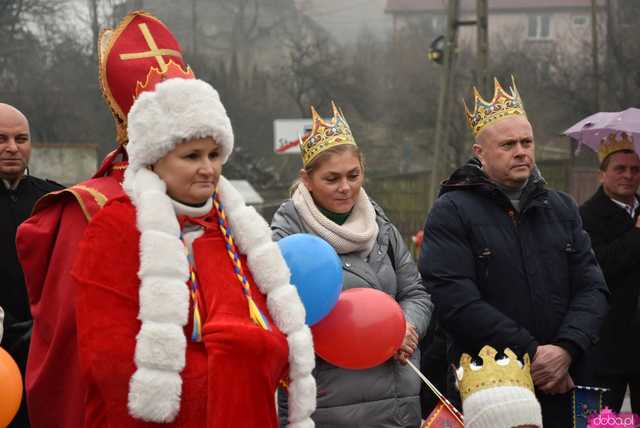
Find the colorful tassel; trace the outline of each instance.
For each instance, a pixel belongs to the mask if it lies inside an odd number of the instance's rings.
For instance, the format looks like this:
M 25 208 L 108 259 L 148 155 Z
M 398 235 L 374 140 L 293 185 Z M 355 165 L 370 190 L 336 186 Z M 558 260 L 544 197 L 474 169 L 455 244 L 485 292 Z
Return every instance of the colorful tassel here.
M 266 330 L 271 330 L 268 320 L 260 310 L 253 299 L 251 292 L 250 284 L 244 272 L 240 257 L 235 244 L 230 226 L 226 217 L 224 207 L 215 193 L 213 200 L 215 206 L 218 212 L 218 222 L 222 233 L 225 239 L 227 252 L 233 265 L 235 274 L 242 286 L 244 294 L 247 300 L 249 309 L 249 315 L 252 321 L 261 327 Z

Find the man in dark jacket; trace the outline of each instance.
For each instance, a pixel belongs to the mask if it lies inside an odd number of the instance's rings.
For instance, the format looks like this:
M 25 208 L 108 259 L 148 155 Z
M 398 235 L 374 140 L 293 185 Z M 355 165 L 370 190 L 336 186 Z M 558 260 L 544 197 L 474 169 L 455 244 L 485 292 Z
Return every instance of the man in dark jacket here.
M 632 411 L 640 415 L 640 377 L 638 332 L 640 328 L 639 294 L 640 286 L 640 228 L 638 190 L 640 183 L 640 160 L 634 149 L 632 140 L 624 135 L 620 140 L 613 137 L 602 144 L 598 153 L 601 161 L 600 170 L 601 187 L 581 208 L 584 227 L 592 239 L 593 247 L 611 290 L 611 309 L 602 330 L 602 339 L 595 349 L 598 357 L 597 374 L 602 385 L 611 389 L 604 396 L 605 403 L 609 408 L 620 411 L 628 384 L 631 392 Z
M 30 131 L 27 119 L 20 111 L 9 105 L 0 103 L 0 186 L 0 254 L 0 276 L 2 283 L 0 290 L 0 305 L 5 310 L 4 331 L 1 346 L 9 352 L 16 361 L 24 377 L 32 323 L 27 293 L 22 270 L 17 257 L 15 240 L 17 227 L 29 216 L 36 201 L 46 193 L 61 189 L 60 185 L 25 174 L 31 151 Z M 23 399 L 19 412 L 10 426 L 23 428 L 29 426 L 25 403 Z
M 477 97 L 474 113 L 467 112 L 469 123 L 475 135 L 474 153 L 476 157 L 454 173 L 442 186 L 440 195 L 427 218 L 419 267 L 439 315 L 439 320 L 449 336 L 448 360 L 452 364 L 458 364 L 461 353 L 476 355 L 485 344 L 501 351 L 508 347 L 520 356 L 528 352 L 532 360 L 532 376 L 542 408 L 545 428 L 564 428 L 572 426 L 570 391 L 575 384 L 591 384 L 589 350 L 596 341 L 607 310 L 607 288 L 601 271 L 592 251 L 588 235 L 584 232 L 576 204 L 568 195 L 545 188 L 545 183 L 535 166 L 533 133 L 514 84 L 509 94 L 496 82 L 495 96 L 490 103 Z

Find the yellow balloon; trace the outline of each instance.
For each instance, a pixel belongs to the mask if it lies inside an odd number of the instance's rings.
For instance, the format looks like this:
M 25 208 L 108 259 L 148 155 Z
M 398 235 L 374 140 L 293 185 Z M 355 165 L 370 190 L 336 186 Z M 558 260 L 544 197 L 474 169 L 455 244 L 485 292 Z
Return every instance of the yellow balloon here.
M 17 413 L 21 401 L 23 388 L 22 379 L 18 366 L 9 354 L 2 348 L 0 348 L 0 427 L 7 427 Z

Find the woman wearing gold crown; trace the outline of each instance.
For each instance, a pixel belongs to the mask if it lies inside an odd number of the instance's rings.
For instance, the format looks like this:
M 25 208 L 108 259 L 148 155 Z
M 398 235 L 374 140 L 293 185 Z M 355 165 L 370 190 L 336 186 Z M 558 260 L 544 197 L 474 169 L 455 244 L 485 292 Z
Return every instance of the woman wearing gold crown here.
M 341 112 L 333 105 L 333 119 L 329 122 L 322 120 L 312 106 L 313 125 L 311 134 L 300 142 L 304 167 L 300 172 L 301 181 L 295 188 L 291 198 L 276 211 L 271 225 L 276 239 L 297 233 L 310 233 L 319 236 L 333 246 L 343 262 L 343 289 L 358 287 L 374 288 L 384 291 L 396 299 L 402 308 L 407 320 L 407 331 L 405 339 L 395 358 L 369 370 L 348 370 L 339 368 L 321 359 L 317 358 L 315 375 L 318 383 L 318 406 L 313 418 L 318 427 L 351 426 L 417 427 L 420 423 L 419 380 L 409 368 L 401 364 L 408 357 L 418 365 L 419 353 L 416 349 L 419 340 L 427 329 L 432 309 L 430 299 L 423 286 L 415 264 L 399 232 L 386 216 L 380 207 L 371 201 L 362 187 L 364 179 L 364 166 L 361 153 Z M 281 418 L 286 420 L 286 401 L 280 399 Z
M 111 201 L 96 215 L 86 231 L 72 274 L 79 286 L 76 298 L 80 359 L 87 386 L 85 427 L 147 427 L 160 423 L 174 427 L 278 427 L 273 395 L 281 379 L 287 377 L 290 395 L 290 427 L 314 427 L 310 416 L 315 407 L 316 386 L 311 373 L 314 361 L 310 331 L 304 323 L 304 309 L 294 287 L 289 284 L 289 272 L 267 225 L 220 173 L 233 148 L 232 126 L 216 91 L 210 85 L 193 77 L 193 72 L 182 63 L 178 44 L 163 24 L 148 14 L 137 12 L 128 16 L 115 32 L 109 48 L 114 57 L 107 61 L 106 75 L 110 80 L 112 106 L 126 113 L 129 163 L 123 184 L 126 196 Z M 126 61 L 147 59 L 159 67 L 128 69 Z M 135 54 L 147 50 L 149 39 L 155 40 L 157 58 Z

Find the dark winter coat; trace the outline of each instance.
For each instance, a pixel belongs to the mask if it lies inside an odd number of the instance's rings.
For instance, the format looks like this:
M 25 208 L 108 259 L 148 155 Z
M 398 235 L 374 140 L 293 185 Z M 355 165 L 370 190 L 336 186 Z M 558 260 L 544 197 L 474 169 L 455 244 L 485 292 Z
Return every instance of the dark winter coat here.
M 602 187 L 580 208 L 585 230 L 590 234 L 593 247 L 611 291 L 611 308 L 602 331 L 602 339 L 596 348 L 599 359 L 598 367 L 601 373 L 639 373 L 638 356 L 640 345 L 637 334 L 640 328 L 639 292 L 640 288 L 640 228 L 634 227 L 640 211 L 638 209 L 633 220 L 623 208 L 613 202 L 605 193 Z
M 462 352 L 474 355 L 487 343 L 498 349 L 511 348 L 518 356 L 527 353 L 533 358 L 538 345 L 557 344 L 568 350 L 573 358 L 572 375 L 576 384 L 588 384 L 590 380 L 587 355 L 592 345 L 598 341 L 600 328 L 607 312 L 607 289 L 604 278 L 593 253 L 588 235 L 584 232 L 576 204 L 568 195 L 545 188 L 545 183 L 536 169 L 523 190 L 519 212 L 515 210 L 507 197 L 483 172 L 478 161 L 474 159 L 457 171 L 443 184 L 440 195 L 427 218 L 419 267 L 450 341 L 448 353 L 449 362 L 457 366 Z M 568 416 L 570 407 L 568 397 L 544 397 L 538 396 L 542 401 L 545 427 L 567 427 L 559 421 L 560 415 L 549 415 L 551 407 Z M 554 402 L 547 405 L 547 398 Z
M 17 257 L 15 238 L 17 227 L 30 216 L 33 206 L 40 197 L 49 192 L 62 189 L 57 183 L 27 175 L 19 183 L 16 189 L 7 189 L 4 183 L 0 182 L 0 255 L 0 278 L 2 278 L 2 286 L 0 290 L 0 306 L 5 310 L 5 331 L 2 346 L 11 351 L 29 330 L 31 318 L 27 292 L 24 281 L 22 270 Z M 26 342 L 25 353 L 28 348 L 28 342 Z
M 365 370 L 348 370 L 337 367 L 317 357 L 314 373 L 318 387 L 317 409 L 312 417 L 318 427 L 354 427 L 409 428 L 418 427 L 420 423 L 420 380 L 410 368 L 392 359 L 376 367 Z M 380 207 L 374 204 L 379 232 L 373 248 L 366 260 L 359 254 L 340 254 L 343 267 L 343 290 L 356 287 L 374 288 L 383 291 L 396 299 L 402 308 L 407 320 L 415 326 L 421 338 L 425 333 L 430 320 L 433 305 L 424 287 L 414 261 L 398 230 L 389 220 Z M 275 241 L 294 233 L 312 233 L 303 223 L 293 203 L 290 199 L 276 211 L 271 224 Z M 281 426 L 286 426 L 286 397 L 279 392 Z M 410 359 L 415 365 L 419 365 L 420 353 L 417 349 Z
M 15 189 L 7 189 L 4 183 L 0 182 L 0 305 L 5 310 L 4 335 L 0 344 L 13 358 L 17 363 L 24 378 L 31 336 L 32 320 L 27 291 L 24 280 L 22 269 L 17 258 L 16 243 L 16 231 L 18 226 L 29 217 L 36 202 L 40 197 L 52 191 L 61 190 L 63 187 L 54 182 L 27 175 L 22 178 Z M 23 400 L 17 413 L 9 427 L 29 427 L 25 400 Z

